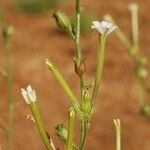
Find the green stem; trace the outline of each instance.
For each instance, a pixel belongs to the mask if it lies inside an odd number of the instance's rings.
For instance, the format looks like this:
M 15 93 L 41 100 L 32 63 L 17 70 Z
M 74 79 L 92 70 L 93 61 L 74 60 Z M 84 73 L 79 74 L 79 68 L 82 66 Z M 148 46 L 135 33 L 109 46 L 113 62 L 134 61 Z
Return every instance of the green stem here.
M 35 125 L 36 123 L 37 128 L 42 140 L 45 145 L 47 149 L 48 150 L 53 150 L 53 147 L 51 146 L 50 139 L 49 139 L 43 124 L 39 111 L 35 102 L 33 103 L 32 103 L 29 105 L 33 116 L 35 120 Z
M 131 9 L 131 16 L 132 30 L 132 39 L 133 43 L 137 48 L 138 50 L 138 44 L 139 46 L 138 42 L 139 44 L 139 37 L 138 22 L 138 8 L 133 8 L 135 9 Z
M 73 144 L 73 132 L 74 126 L 75 116 L 75 112 L 73 108 L 71 108 L 69 112 L 69 116 L 68 129 L 68 135 L 67 146 L 67 150 L 73 150 L 74 145 Z
M 81 134 L 80 145 L 79 150 L 84 150 L 85 145 L 86 141 L 86 139 L 88 131 L 88 121 L 89 120 L 85 119 L 83 121 L 82 119 L 81 126 Z
M 91 101 L 92 103 L 93 106 L 96 102 L 95 100 L 97 96 L 100 84 L 101 84 L 102 76 L 103 67 L 104 61 L 105 48 L 105 44 L 106 36 L 102 35 L 101 34 L 99 39 L 100 39 L 98 54 L 97 57 L 97 61 L 96 72 L 95 81 L 94 88 Z
M 121 150 L 121 124 L 119 119 L 114 119 L 115 130 L 116 134 L 116 150 Z
M 62 76 L 59 71 L 53 63 L 52 65 L 52 62 L 50 60 L 46 59 L 45 62 L 46 66 L 52 73 L 56 78 L 61 86 L 62 87 L 69 98 L 72 104 L 77 112 L 77 113 L 81 114 L 82 112 L 80 111 L 80 107 L 78 103 L 78 100 L 73 93 L 71 89 L 68 85 L 67 83 Z
M 76 0 L 76 43 L 77 57 L 79 59 L 81 59 L 81 53 L 80 40 L 80 18 L 81 20 L 80 13 L 80 0 Z
M 76 35 L 75 42 L 76 46 L 77 58 L 80 62 L 82 58 L 81 48 L 80 39 L 80 29 L 81 15 L 80 4 L 80 0 L 76 0 Z M 82 99 L 84 85 L 84 79 L 83 74 L 79 76 L 80 78 L 80 82 L 81 96 L 81 101 Z
M 139 47 L 139 36 L 138 21 L 138 6 L 135 5 L 134 8 L 132 5 L 131 10 L 131 18 L 132 32 L 132 46 L 130 46 L 130 48 L 132 51 L 131 52 L 135 55 L 139 54 L 138 53 Z
M 80 12 L 81 14 L 80 5 L 80 0 L 76 0 L 76 39 L 75 44 L 76 42 L 77 59 L 81 61 L 82 57 L 81 51 L 80 40 L 80 26 L 81 16 Z M 80 144 L 80 148 L 78 149 L 82 150 L 84 148 L 87 132 L 88 129 L 87 128 L 86 122 L 83 118 L 81 121 L 81 129 Z M 83 101 L 84 84 L 84 78 L 82 73 L 79 77 L 80 77 L 80 83 L 81 97 L 81 101 Z
M 8 119 L 7 134 L 7 150 L 12 150 L 12 138 L 13 132 L 12 134 L 13 130 L 13 121 L 14 111 L 13 96 L 13 85 L 12 80 L 11 65 L 11 59 L 10 44 L 10 40 L 9 42 L 10 38 L 9 40 L 10 37 L 6 35 L 4 38 L 5 55 L 6 67 L 7 76 L 6 77 L 7 82 L 8 94 Z

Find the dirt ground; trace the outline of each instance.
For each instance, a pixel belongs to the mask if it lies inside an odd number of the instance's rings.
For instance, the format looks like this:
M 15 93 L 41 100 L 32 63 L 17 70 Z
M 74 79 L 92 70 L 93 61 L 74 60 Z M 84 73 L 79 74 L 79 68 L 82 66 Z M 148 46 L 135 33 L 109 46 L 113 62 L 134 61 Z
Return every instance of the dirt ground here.
M 46 58 L 50 58 L 58 67 L 69 84 L 77 95 L 79 95 L 79 81 L 77 76 L 75 75 L 73 65 L 73 58 L 75 55 L 74 45 L 71 39 L 65 35 L 58 32 L 57 28 L 52 18 L 52 9 L 42 14 L 25 14 L 15 11 L 12 6 L 10 0 L 1 0 L 1 4 L 5 7 L 7 21 L 15 27 L 16 31 L 12 41 L 12 64 L 14 88 L 15 106 L 14 131 L 13 138 L 14 150 L 22 149 L 23 150 L 40 150 L 45 149 L 40 139 L 36 129 L 32 122 L 25 119 L 26 114 L 30 114 L 30 110 L 22 98 L 20 92 L 20 88 L 25 87 L 30 84 L 36 90 L 40 109 L 45 125 L 55 144 L 60 150 L 64 149 L 62 145 L 58 140 L 55 134 L 54 127 L 59 123 L 67 123 L 67 112 L 69 105 L 67 98 L 63 91 L 53 76 L 44 66 L 43 61 Z M 97 99 L 97 111 L 95 115 L 92 119 L 86 146 L 86 150 L 115 150 L 115 140 L 113 120 L 115 118 L 120 118 L 122 123 L 122 146 L 124 150 L 150 150 L 150 120 L 139 113 L 139 88 L 136 80 L 133 74 L 133 67 L 132 62 L 128 56 L 124 47 L 116 37 L 115 34 L 111 34 L 107 41 L 106 54 L 104 67 L 102 88 Z M 111 13 L 118 23 L 119 27 L 123 29 L 127 35 L 129 35 L 130 29 L 130 15 L 127 9 L 127 6 L 131 0 L 97 0 L 87 1 L 82 0 L 82 5 L 85 11 L 94 12 L 96 15 L 95 19 L 101 19 L 104 14 Z M 91 32 L 87 35 L 82 37 L 82 47 L 83 53 L 86 58 L 86 64 L 87 68 L 86 77 L 89 83 L 93 82 L 95 67 L 95 60 L 97 52 L 98 38 L 96 32 Z M 140 10 L 139 14 L 140 18 L 140 47 L 144 54 L 150 57 L 149 45 L 150 41 L 150 35 L 149 31 L 150 21 L 150 16 L 149 12 L 150 4 L 150 0 L 136 0 L 139 4 Z M 7 94 L 6 85 L 4 79 L 0 75 L 0 116 L 6 123 L 7 119 Z M 75 1 L 68 0 L 58 8 L 69 14 L 73 14 Z M 6 137 L 4 132 L 0 129 L 0 143 L 2 150 L 6 150 Z M 2 38 L 0 35 L 0 66 L 3 66 L 4 62 L 3 53 Z M 79 124 L 76 124 L 76 141 L 78 141 L 79 133 L 78 134 Z

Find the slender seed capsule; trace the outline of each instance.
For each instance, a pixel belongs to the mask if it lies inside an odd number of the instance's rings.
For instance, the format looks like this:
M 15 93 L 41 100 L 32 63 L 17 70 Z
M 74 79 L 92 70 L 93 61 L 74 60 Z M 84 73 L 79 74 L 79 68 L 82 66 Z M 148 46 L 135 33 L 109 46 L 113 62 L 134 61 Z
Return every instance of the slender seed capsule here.
M 63 124 L 58 124 L 55 128 L 55 132 L 58 137 L 62 142 L 66 143 L 67 141 L 68 134 L 68 130 L 65 128 Z
M 58 27 L 66 32 L 74 39 L 75 39 L 75 34 L 74 29 L 68 16 L 66 16 L 63 12 L 59 11 L 55 11 L 53 14 L 53 18 L 54 18 L 56 23 Z

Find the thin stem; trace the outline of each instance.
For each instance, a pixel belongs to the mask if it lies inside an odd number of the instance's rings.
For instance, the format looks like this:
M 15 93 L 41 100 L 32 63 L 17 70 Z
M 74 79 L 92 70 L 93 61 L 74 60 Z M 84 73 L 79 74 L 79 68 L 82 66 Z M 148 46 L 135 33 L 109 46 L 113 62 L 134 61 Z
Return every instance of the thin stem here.
M 80 42 L 80 26 L 81 16 L 80 12 L 81 14 L 80 5 L 80 0 L 76 0 L 76 41 L 75 39 L 76 47 L 77 54 L 77 58 L 80 62 L 82 59 L 81 49 Z M 80 148 L 79 148 L 80 150 L 84 149 L 85 142 L 87 133 L 87 129 L 86 120 L 84 120 L 84 117 L 81 121 L 81 129 L 80 144 Z M 79 74 L 80 79 L 80 83 L 81 97 L 81 101 L 83 101 L 84 84 L 84 78 L 82 73 L 80 76 Z
M 81 100 L 83 100 L 83 96 L 84 86 L 84 78 L 82 74 L 80 77 L 80 83 L 81 95 Z
M 78 102 L 77 102 L 78 100 L 73 93 L 71 89 L 60 73 L 59 71 L 53 63 L 52 65 L 52 62 L 50 60 L 46 59 L 45 62 L 46 67 L 49 69 L 56 78 L 61 86 L 62 87 L 69 98 L 76 111 L 80 114 L 82 113 L 80 110 Z
M 132 36 L 133 44 L 138 47 L 137 48 L 138 50 L 139 41 L 139 37 L 138 22 L 138 6 L 135 4 L 131 4 L 135 6 L 132 8 L 131 9 L 131 16 L 132 30 Z
M 127 49 L 129 48 L 131 44 L 130 43 L 130 42 L 126 36 L 120 29 L 119 27 L 116 31 L 115 29 L 115 32 L 117 36 L 121 41 Z M 112 22 L 112 23 L 116 24 L 114 20 L 111 15 L 106 15 L 104 18 L 108 21 Z
M 77 58 L 80 62 L 82 59 L 81 47 L 80 40 L 80 33 L 81 35 L 80 30 L 81 15 L 80 4 L 80 0 L 76 0 L 76 35 L 75 42 L 76 46 Z M 84 85 L 84 78 L 82 73 L 79 77 L 80 77 L 80 83 L 81 95 L 81 99 L 82 101 L 82 97 Z
M 6 35 L 4 38 L 5 55 L 6 67 L 7 76 L 6 77 L 7 82 L 8 94 L 8 119 L 7 134 L 7 150 L 12 150 L 12 142 L 13 122 L 14 111 L 13 96 L 13 85 L 12 80 L 11 65 L 11 56 L 10 47 L 10 43 L 9 39 L 10 37 Z
M 43 124 L 39 111 L 35 102 L 33 103 L 32 103 L 29 105 L 33 116 L 35 120 L 35 125 L 36 123 L 37 128 L 42 140 L 45 145 L 47 149 L 48 150 L 53 150 L 53 147 L 51 146 L 50 139 L 49 139 Z
M 114 119 L 115 130 L 116 134 L 116 150 L 121 150 L 121 124 L 119 119 Z
M 75 116 L 75 112 L 73 108 L 71 108 L 69 112 L 69 116 L 68 129 L 68 135 L 67 146 L 67 150 L 73 150 L 74 145 L 73 144 L 73 132 L 74 126 Z
M 98 93 L 99 87 L 101 83 L 102 78 L 102 74 L 104 61 L 105 48 L 105 44 L 106 36 L 102 35 L 100 35 L 99 40 L 100 40 L 98 53 L 97 57 L 97 61 L 96 72 L 95 81 L 94 88 L 91 101 L 93 105 L 97 102 L 95 100 L 96 98 Z
M 80 0 L 76 0 L 76 41 L 75 39 L 76 44 L 77 56 L 78 59 L 81 59 L 81 53 L 80 40 L 80 18 L 81 20 L 80 13 Z
M 79 150 L 84 150 L 85 145 L 86 141 L 86 139 L 88 131 L 88 121 L 89 120 L 85 119 L 83 121 L 82 119 L 81 126 L 81 134 L 80 145 Z

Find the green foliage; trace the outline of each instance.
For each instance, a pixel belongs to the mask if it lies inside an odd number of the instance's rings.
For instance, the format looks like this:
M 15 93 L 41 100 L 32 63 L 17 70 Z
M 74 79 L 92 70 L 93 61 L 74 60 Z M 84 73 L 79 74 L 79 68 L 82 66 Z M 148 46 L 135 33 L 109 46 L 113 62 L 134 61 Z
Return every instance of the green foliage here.
M 65 0 L 17 0 L 16 7 L 18 10 L 25 12 L 42 12 L 48 10 L 48 9 L 56 6 Z

